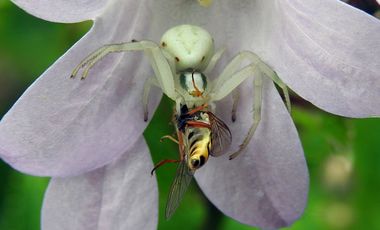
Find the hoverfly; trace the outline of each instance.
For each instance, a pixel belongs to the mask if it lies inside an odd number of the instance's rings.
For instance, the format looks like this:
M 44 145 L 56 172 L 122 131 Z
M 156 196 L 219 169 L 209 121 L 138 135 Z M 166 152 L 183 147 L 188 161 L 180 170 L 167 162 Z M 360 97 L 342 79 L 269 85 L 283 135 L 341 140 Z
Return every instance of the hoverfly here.
M 229 146 L 231 143 L 232 138 L 231 133 L 227 125 L 210 111 L 205 110 L 206 106 L 202 106 L 189 110 L 186 105 L 181 105 L 181 113 L 175 115 L 175 121 L 179 147 L 180 160 L 176 161 L 165 160 L 160 162 L 152 171 L 152 172 L 164 163 L 161 162 L 179 162 L 175 177 L 170 189 L 165 212 L 166 219 L 170 218 L 178 207 L 192 179 L 195 172 L 206 163 L 210 155 L 214 157 L 221 156 Z

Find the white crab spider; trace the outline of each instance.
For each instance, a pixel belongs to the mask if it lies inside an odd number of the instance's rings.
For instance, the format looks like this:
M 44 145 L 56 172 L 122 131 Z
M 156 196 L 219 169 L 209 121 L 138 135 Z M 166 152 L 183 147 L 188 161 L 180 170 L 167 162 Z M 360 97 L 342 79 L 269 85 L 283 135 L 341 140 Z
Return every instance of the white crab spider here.
M 287 107 L 290 112 L 290 102 L 287 87 L 272 69 L 262 61 L 257 55 L 250 51 L 241 51 L 229 62 L 222 72 L 219 77 L 212 81 L 205 76 L 212 71 L 215 65 L 224 52 L 224 48 L 214 53 L 214 43 L 212 38 L 208 32 L 202 28 L 192 25 L 179 25 L 168 30 L 163 36 L 159 45 L 151 41 L 146 40 L 106 45 L 92 53 L 79 64 L 74 70 L 71 77 L 74 78 L 80 69 L 84 67 L 81 79 L 85 79 L 92 66 L 102 58 L 108 54 L 114 52 L 139 51 L 144 51 L 150 62 L 155 74 L 155 77 L 148 78 L 144 85 L 143 97 L 144 115 L 144 120 L 147 120 L 148 112 L 147 108 L 149 92 L 152 86 L 156 86 L 162 89 L 163 93 L 176 102 L 176 107 L 177 113 L 180 113 L 180 107 L 185 104 L 190 108 L 207 104 L 214 106 L 213 102 L 220 100 L 234 91 L 245 80 L 250 77 L 254 77 L 254 104 L 253 123 L 248 133 L 238 151 L 230 155 L 230 160 L 234 158 L 246 147 L 253 135 L 258 125 L 261 118 L 262 86 L 262 76 L 267 76 L 283 90 Z M 232 119 L 234 120 L 238 95 L 239 94 L 233 93 L 234 103 L 232 110 Z M 250 63 L 242 68 L 241 66 L 246 60 Z

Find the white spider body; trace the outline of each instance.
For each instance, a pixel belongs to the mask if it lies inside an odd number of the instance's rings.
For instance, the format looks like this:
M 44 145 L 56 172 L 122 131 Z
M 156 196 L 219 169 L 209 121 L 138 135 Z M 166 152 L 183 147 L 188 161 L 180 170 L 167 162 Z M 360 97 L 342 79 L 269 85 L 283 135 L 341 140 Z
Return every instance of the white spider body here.
M 180 25 L 170 29 L 163 34 L 160 45 L 146 40 L 115 44 L 106 45 L 92 53 L 79 64 L 74 70 L 71 77 L 75 77 L 80 69 L 84 68 L 81 79 L 84 79 L 93 65 L 106 55 L 112 52 L 143 51 L 148 57 L 154 72 L 156 76 L 148 78 L 144 86 L 143 98 L 144 116 L 146 122 L 148 115 L 147 107 L 150 90 L 152 86 L 156 86 L 162 89 L 163 93 L 176 102 L 177 115 L 181 113 L 180 109 L 182 105 L 186 104 L 188 108 L 192 108 L 206 104 L 212 105 L 233 92 L 233 96 L 234 102 L 232 110 L 232 119 L 234 122 L 239 94 L 238 87 L 242 82 L 251 77 L 253 78 L 254 91 L 253 107 L 254 111 L 253 119 L 253 123 L 246 137 L 238 150 L 230 156 L 230 159 L 234 158 L 246 147 L 253 135 L 258 125 L 261 118 L 262 88 L 262 77 L 265 76 L 269 78 L 273 81 L 283 90 L 287 107 L 290 112 L 290 104 L 289 97 L 286 86 L 272 69 L 268 66 L 255 54 L 249 51 L 240 51 L 226 66 L 220 75 L 212 81 L 206 77 L 211 72 L 223 53 L 223 48 L 214 53 L 214 46 L 213 39 L 207 31 L 197 26 L 191 25 Z M 250 62 L 246 65 L 241 67 L 246 61 Z
M 173 27 L 163 34 L 160 44 L 163 51 L 168 53 L 175 61 L 175 68 L 177 72 L 189 69 L 197 70 L 201 71 L 205 69 L 208 63 L 214 52 L 214 47 L 213 40 L 209 33 L 201 27 L 190 25 L 180 25 L 182 26 Z
M 209 64 L 210 60 L 214 54 L 214 46 L 212 37 L 207 31 L 200 27 L 191 25 L 179 25 L 181 26 L 174 27 L 165 32 L 162 37 L 160 43 L 161 50 L 166 58 L 172 61 L 172 69 L 174 66 L 175 77 L 174 82 L 176 91 L 178 95 L 172 100 L 176 100 L 177 104 L 177 112 L 179 112 L 180 105 L 185 104 L 190 108 L 201 105 L 207 102 L 206 94 L 207 84 L 207 79 L 203 72 Z

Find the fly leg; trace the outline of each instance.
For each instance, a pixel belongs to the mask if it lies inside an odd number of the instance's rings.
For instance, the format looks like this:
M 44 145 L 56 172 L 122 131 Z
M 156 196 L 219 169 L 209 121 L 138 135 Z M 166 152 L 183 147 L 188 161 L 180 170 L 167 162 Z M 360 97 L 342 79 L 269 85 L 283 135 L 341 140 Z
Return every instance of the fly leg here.
M 153 169 L 151 171 L 151 175 L 153 175 L 154 171 L 160 167 L 161 166 L 167 163 L 178 163 L 182 160 L 167 159 L 165 159 L 159 162 L 159 163 L 155 165 Z
M 161 137 L 160 141 L 164 140 L 162 139 L 167 139 L 171 140 L 179 145 L 179 158 L 181 158 L 176 160 L 174 159 L 166 159 L 162 160 L 154 166 L 154 167 L 151 172 L 151 175 L 153 175 L 154 171 L 163 165 L 167 163 L 178 163 L 183 161 L 184 159 L 184 152 L 183 137 L 181 132 L 179 131 L 177 131 L 178 139 L 177 141 L 174 137 L 173 137 L 169 135 L 164 135 L 166 136 Z
M 211 129 L 211 125 L 207 123 L 198 121 L 187 121 L 186 123 L 188 126 L 200 128 L 206 128 Z
M 161 142 L 165 139 L 168 139 L 178 144 L 179 144 L 179 141 L 177 140 L 173 137 L 169 135 L 166 135 L 160 138 L 160 142 Z
M 208 104 L 206 103 L 200 106 L 196 107 L 193 109 L 187 112 L 188 115 L 192 115 L 196 113 L 197 112 L 201 111 L 208 107 Z

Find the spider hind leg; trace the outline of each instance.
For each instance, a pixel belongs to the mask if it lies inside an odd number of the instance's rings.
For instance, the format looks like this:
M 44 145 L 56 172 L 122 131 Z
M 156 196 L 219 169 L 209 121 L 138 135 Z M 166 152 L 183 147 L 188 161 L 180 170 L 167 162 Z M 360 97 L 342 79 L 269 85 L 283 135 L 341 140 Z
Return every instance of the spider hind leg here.
M 261 118 L 262 95 L 263 81 L 262 76 L 263 75 L 259 74 L 255 77 L 254 82 L 254 95 L 253 122 L 246 136 L 243 141 L 239 146 L 239 150 L 235 152 L 230 155 L 229 158 L 231 160 L 238 156 L 246 147 L 249 143 L 253 136 L 260 122 Z

